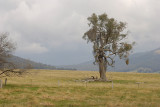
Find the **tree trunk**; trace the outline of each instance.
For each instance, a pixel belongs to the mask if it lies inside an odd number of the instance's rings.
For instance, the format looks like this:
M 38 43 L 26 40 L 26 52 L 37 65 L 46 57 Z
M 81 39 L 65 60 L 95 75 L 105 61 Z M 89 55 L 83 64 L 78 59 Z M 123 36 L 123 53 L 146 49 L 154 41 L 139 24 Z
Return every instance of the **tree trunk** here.
M 106 73 L 106 64 L 104 62 L 103 58 L 100 58 L 99 67 L 100 78 L 102 81 L 106 81 L 107 80 Z

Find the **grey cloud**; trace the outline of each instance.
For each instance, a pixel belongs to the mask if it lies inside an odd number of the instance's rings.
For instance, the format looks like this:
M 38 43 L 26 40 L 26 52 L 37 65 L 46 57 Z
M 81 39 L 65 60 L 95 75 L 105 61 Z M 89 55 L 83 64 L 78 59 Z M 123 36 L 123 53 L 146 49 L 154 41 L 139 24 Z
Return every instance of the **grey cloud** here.
M 159 17 L 160 6 L 160 1 L 156 0 L 100 0 L 39 0 L 0 0 L 0 31 L 2 32 L 6 31 L 10 32 L 10 36 L 17 42 L 18 48 L 16 54 L 24 57 L 28 57 L 29 59 L 33 59 L 37 61 L 48 62 L 51 64 L 60 64 L 60 60 L 58 57 L 62 58 L 63 62 L 61 64 L 74 63 L 82 62 L 83 61 L 88 60 L 92 57 L 91 53 L 92 49 L 91 45 L 87 45 L 86 41 L 82 40 L 83 33 L 88 29 L 87 21 L 87 17 L 91 15 L 93 12 L 99 14 L 106 12 L 109 17 L 114 17 L 118 20 L 128 22 L 128 28 L 131 32 L 129 39 L 129 41 L 136 41 L 135 52 L 150 50 L 156 48 L 160 46 L 160 38 L 159 36 L 160 32 L 159 28 L 160 24 Z M 74 61 L 66 61 L 70 58 L 71 60 L 74 55 Z M 40 60 L 43 55 L 44 59 Z M 85 54 L 80 54 L 83 52 Z M 54 58 L 52 59 L 48 57 Z M 39 58 L 36 57 L 39 56 Z

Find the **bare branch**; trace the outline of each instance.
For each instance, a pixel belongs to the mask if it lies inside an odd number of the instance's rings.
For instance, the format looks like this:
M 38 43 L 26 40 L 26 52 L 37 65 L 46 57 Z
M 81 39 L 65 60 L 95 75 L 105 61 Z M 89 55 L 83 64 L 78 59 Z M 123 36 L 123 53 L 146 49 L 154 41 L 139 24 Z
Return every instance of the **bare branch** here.
M 15 70 L 15 68 L 16 68 L 14 64 L 10 62 L 8 62 L 7 58 L 11 56 L 11 54 L 15 49 L 15 44 L 10 40 L 8 36 L 10 34 L 8 33 L 0 33 L 0 78 L 8 76 L 8 77 L 15 76 L 21 76 L 24 72 L 25 74 L 25 70 Z

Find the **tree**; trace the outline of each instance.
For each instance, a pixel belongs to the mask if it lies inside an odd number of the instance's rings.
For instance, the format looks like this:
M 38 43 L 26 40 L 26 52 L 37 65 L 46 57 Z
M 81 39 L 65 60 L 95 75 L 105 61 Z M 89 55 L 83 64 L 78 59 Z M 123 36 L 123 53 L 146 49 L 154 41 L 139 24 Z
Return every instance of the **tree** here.
M 126 23 L 124 22 L 119 22 L 113 18 L 109 18 L 105 13 L 98 16 L 94 13 L 88 18 L 89 23 L 88 24 L 90 29 L 86 32 L 84 34 L 83 39 L 87 40 L 87 44 L 89 42 L 93 43 L 93 53 L 95 58 L 95 62 L 94 63 L 99 65 L 99 68 L 100 80 L 105 81 L 107 81 L 106 72 L 108 66 L 113 66 L 115 62 L 114 58 L 116 57 L 114 56 L 119 56 L 120 59 L 124 59 L 126 62 L 126 64 L 129 64 L 129 60 L 128 57 L 134 43 L 128 44 L 130 43 L 125 42 L 124 38 L 125 39 L 128 35 L 128 32 L 125 33 Z
M 9 33 L 0 33 L 0 78 L 3 77 L 9 76 L 13 76 L 18 75 L 18 76 L 22 74 L 23 72 L 23 70 L 15 70 L 15 68 L 16 68 L 14 64 L 8 61 L 8 58 L 11 57 L 11 53 L 16 49 L 15 44 L 16 43 L 14 43 L 10 40 L 8 36 L 9 36 Z

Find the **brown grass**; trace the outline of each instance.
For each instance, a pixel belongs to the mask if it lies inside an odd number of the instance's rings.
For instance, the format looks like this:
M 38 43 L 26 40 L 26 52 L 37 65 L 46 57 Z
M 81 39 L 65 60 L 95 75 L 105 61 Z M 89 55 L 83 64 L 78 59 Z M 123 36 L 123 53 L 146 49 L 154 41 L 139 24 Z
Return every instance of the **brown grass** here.
M 114 87 L 112 90 L 112 82 L 92 82 L 86 83 L 88 82 L 75 81 L 94 76 L 99 76 L 98 72 L 85 71 L 81 71 L 45 70 L 29 70 L 30 74 L 23 77 L 16 77 L 8 78 L 7 86 L 4 86 L 3 89 L 0 89 L 0 107 L 45 107 L 43 106 L 50 107 L 58 107 L 56 106 L 65 107 L 72 107 L 76 106 L 81 107 L 135 107 L 160 107 L 160 74 L 156 74 L 134 73 L 125 73 L 111 72 L 107 72 L 107 77 L 113 80 Z M 135 82 L 141 82 L 138 89 L 138 84 Z

